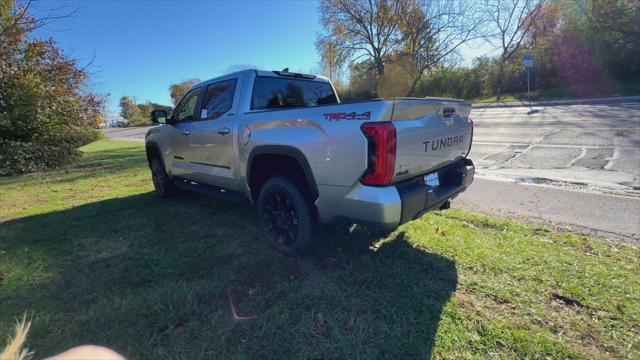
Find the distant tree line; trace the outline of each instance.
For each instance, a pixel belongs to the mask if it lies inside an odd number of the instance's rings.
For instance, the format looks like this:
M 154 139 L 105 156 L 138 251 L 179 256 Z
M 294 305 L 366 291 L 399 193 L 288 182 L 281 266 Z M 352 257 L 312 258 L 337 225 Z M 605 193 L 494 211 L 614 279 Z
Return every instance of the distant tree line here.
M 323 31 L 315 41 L 325 73 L 337 81 L 338 90 L 344 101 L 380 97 L 403 96 L 445 96 L 465 98 L 499 95 L 506 92 L 526 92 L 526 71 L 522 65 L 523 54 L 530 53 L 536 62 L 532 75 L 533 87 L 539 89 L 566 88 L 576 95 L 603 94 L 613 92 L 612 85 L 620 81 L 638 81 L 640 77 L 640 2 L 635 0 L 466 0 L 322 0 L 320 9 Z M 464 44 L 486 42 L 495 49 L 490 56 L 483 56 L 473 60 L 472 66 L 460 66 L 460 49 Z
M 120 116 L 129 121 L 129 126 L 138 126 L 151 124 L 151 120 L 150 115 L 153 110 L 160 109 L 170 111 L 173 107 L 147 101 L 147 102 L 141 104 L 137 104 L 133 97 L 124 95 L 120 98 L 119 102 L 120 112 Z
M 138 126 L 151 124 L 151 119 L 150 115 L 153 110 L 165 110 L 169 112 L 172 111 L 173 107 L 147 101 L 147 102 L 138 105 L 133 97 L 125 95 L 120 98 L 119 102 L 120 112 L 120 116 L 129 121 L 129 126 Z M 169 85 L 169 91 L 174 107 L 178 103 L 190 88 L 201 81 L 198 79 L 190 79 Z
M 100 134 L 94 129 L 101 120 L 100 115 L 103 109 L 104 99 L 88 90 L 87 82 L 89 75 L 85 67 L 79 66 L 78 61 L 63 53 L 52 39 L 35 40 L 28 37 L 33 30 L 66 15 L 58 15 L 51 13 L 45 18 L 34 18 L 28 13 L 30 2 L 22 2 L 20 6 L 13 0 L 0 0 L 0 176 L 13 175 L 68 164 L 79 157 L 77 148 L 99 138 Z

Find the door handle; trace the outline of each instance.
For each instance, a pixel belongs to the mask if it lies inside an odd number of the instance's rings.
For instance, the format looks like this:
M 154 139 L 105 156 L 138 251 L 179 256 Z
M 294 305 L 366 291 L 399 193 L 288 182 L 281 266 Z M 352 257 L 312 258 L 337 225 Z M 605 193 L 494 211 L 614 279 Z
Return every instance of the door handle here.
M 217 133 L 222 135 L 229 134 L 230 132 L 230 128 L 226 127 L 224 127 L 219 129 L 218 128 Z
M 184 136 L 190 135 L 190 131 L 188 130 L 183 130 L 182 133 L 182 135 L 186 135 Z

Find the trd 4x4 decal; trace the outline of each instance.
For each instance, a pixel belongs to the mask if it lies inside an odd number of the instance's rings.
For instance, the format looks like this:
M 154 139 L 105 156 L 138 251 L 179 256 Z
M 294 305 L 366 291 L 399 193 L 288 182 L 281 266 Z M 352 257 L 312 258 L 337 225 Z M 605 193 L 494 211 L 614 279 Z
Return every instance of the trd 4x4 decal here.
M 371 114 L 370 110 L 362 113 L 351 112 L 349 113 L 344 112 L 328 113 L 323 114 L 325 120 L 333 121 L 348 120 L 370 120 Z

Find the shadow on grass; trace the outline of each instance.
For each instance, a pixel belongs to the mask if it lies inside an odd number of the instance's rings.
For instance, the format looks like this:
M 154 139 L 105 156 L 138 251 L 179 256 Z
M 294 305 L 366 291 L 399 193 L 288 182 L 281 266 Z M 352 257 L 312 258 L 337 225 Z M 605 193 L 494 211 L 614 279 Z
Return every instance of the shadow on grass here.
M 272 251 L 261 240 L 261 232 L 256 225 L 254 209 L 247 205 L 233 205 L 191 195 L 165 201 L 158 200 L 150 193 L 93 203 L 62 211 L 8 221 L 0 224 L 0 243 L 5 270 L 11 273 L 0 286 L 0 332 L 6 331 L 14 318 L 26 311 L 33 315 L 34 322 L 28 345 L 42 357 L 85 342 L 109 346 L 132 358 L 274 358 L 344 359 L 349 358 L 430 358 L 443 308 L 456 288 L 457 278 L 455 264 L 446 258 L 413 247 L 400 232 L 395 238 L 382 241 L 363 232 L 347 236 L 328 228 L 314 254 L 301 258 L 286 258 Z M 257 316 L 250 320 L 239 321 L 232 319 L 231 302 L 240 316 Z

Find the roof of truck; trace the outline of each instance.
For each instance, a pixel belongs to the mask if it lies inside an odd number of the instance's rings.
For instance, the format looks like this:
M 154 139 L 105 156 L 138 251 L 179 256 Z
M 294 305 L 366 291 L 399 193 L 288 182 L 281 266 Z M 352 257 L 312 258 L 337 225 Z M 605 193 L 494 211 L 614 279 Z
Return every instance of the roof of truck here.
M 299 78 L 299 79 L 312 81 L 331 82 L 327 77 L 320 75 L 305 74 L 285 71 L 266 70 L 254 69 L 245 69 L 206 80 L 194 85 L 191 89 L 196 88 L 205 84 L 213 82 L 237 75 L 242 75 L 247 73 L 254 72 L 257 76 L 272 77 L 288 77 Z M 280 75 L 280 73 L 287 74 L 292 74 L 290 75 Z

